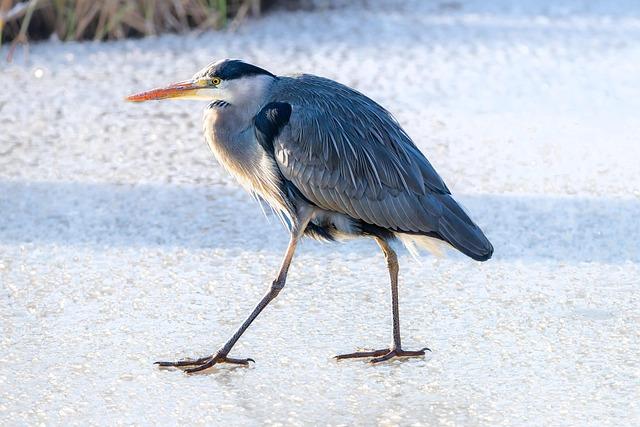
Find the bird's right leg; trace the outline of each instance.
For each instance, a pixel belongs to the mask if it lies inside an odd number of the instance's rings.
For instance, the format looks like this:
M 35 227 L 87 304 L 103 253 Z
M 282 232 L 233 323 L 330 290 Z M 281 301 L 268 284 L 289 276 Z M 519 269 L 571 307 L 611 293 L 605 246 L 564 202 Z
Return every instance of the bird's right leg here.
M 393 333 L 393 347 L 378 350 L 358 352 L 334 356 L 338 360 L 353 358 L 365 358 L 372 357 L 370 363 L 376 363 L 388 360 L 395 357 L 406 357 L 421 356 L 425 355 L 425 351 L 431 351 L 427 348 L 415 351 L 409 351 L 402 349 L 401 342 L 399 318 L 398 276 L 399 266 L 396 253 L 390 246 L 387 241 L 379 237 L 375 237 L 376 241 L 381 248 L 385 256 L 390 276 L 392 301 Z
M 292 231 L 291 238 L 277 277 L 272 284 L 267 292 L 249 316 L 235 333 L 225 344 L 222 348 L 212 355 L 196 359 L 188 359 L 171 362 L 154 362 L 161 367 L 178 367 L 182 369 L 187 373 L 193 373 L 207 369 L 218 363 L 226 363 L 244 365 L 248 365 L 249 361 L 256 362 L 249 358 L 243 359 L 229 358 L 228 354 L 244 332 L 261 312 L 280 292 L 284 288 L 289 267 L 291 263 L 298 242 L 303 235 L 311 215 L 310 212 Z

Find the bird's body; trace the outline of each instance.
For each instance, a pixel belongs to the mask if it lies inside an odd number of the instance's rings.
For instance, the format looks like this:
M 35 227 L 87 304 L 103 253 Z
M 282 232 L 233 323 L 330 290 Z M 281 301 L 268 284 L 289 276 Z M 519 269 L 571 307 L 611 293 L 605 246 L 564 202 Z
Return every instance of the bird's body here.
M 254 82 L 250 97 L 236 97 L 235 102 L 212 102 L 204 112 L 204 132 L 208 143 L 218 161 L 247 189 L 266 201 L 276 211 L 295 221 L 295 206 L 307 203 L 317 211 L 310 221 L 309 235 L 328 239 L 357 234 L 374 227 L 397 236 L 401 234 L 439 239 L 451 244 L 474 259 L 483 260 L 490 256 L 491 247 L 482 233 L 453 200 L 447 187 L 428 161 L 389 113 L 378 104 L 356 91 L 331 80 L 311 75 L 274 77 L 266 76 Z M 268 116 L 273 111 L 278 112 L 279 105 L 291 106 L 287 118 Z
M 474 259 L 484 261 L 491 257 L 494 249 L 482 232 L 454 200 L 442 179 L 394 118 L 381 106 L 357 91 L 331 80 L 311 75 L 277 76 L 255 66 L 234 60 L 225 60 L 210 65 L 194 76 L 193 80 L 131 97 L 134 101 L 178 96 L 173 93 L 188 92 L 190 97 L 202 97 L 205 92 L 212 101 L 204 111 L 204 131 L 207 142 L 218 161 L 248 190 L 266 202 L 285 219 L 293 237 L 278 276 L 270 291 L 235 336 L 215 355 L 195 361 L 165 363 L 172 366 L 197 365 L 190 370 L 200 370 L 222 361 L 229 361 L 227 354 L 242 332 L 284 285 L 289 264 L 299 238 L 305 235 L 326 240 L 335 240 L 343 237 L 368 236 L 376 240 L 387 257 L 391 277 L 394 308 L 394 346 L 384 352 L 354 353 L 346 357 L 381 356 L 385 360 L 394 356 L 418 355 L 401 349 L 397 308 L 397 258 L 388 243 L 397 238 L 405 242 L 429 243 L 435 240 L 447 243 Z

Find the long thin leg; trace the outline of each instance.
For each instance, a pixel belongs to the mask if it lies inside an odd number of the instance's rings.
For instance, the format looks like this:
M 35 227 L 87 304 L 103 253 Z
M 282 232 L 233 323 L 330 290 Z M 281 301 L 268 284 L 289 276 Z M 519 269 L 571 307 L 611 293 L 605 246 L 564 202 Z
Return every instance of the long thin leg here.
M 390 277 L 392 302 L 392 319 L 394 348 L 401 348 L 401 340 L 399 318 L 399 307 L 398 284 L 399 262 L 398 264 L 397 256 L 395 252 L 386 241 L 380 238 L 376 237 L 376 241 L 381 248 L 385 256 Z
M 273 282 L 269 289 L 248 317 L 234 334 L 224 345 L 224 346 L 213 355 L 193 360 L 183 360 L 175 362 L 155 362 L 162 367 L 175 367 L 196 366 L 193 368 L 185 369 L 185 372 L 190 373 L 201 371 L 210 367 L 217 363 L 247 364 L 254 359 L 235 359 L 227 357 L 228 354 L 239 339 L 255 319 L 269 303 L 278 295 L 285 285 L 288 271 L 298 243 L 303 234 L 311 216 L 311 212 L 305 212 L 304 216 L 292 230 L 290 241 L 276 279 Z
M 402 349 L 401 342 L 399 311 L 398 281 L 399 265 L 396 254 L 387 241 L 379 237 L 375 237 L 376 241 L 381 248 L 385 256 L 390 277 L 391 286 L 392 308 L 393 347 L 384 349 L 364 352 L 357 352 L 336 356 L 337 360 L 350 358 L 373 357 L 370 362 L 376 363 L 400 356 L 404 357 L 424 355 L 428 348 L 416 351 L 406 351 Z

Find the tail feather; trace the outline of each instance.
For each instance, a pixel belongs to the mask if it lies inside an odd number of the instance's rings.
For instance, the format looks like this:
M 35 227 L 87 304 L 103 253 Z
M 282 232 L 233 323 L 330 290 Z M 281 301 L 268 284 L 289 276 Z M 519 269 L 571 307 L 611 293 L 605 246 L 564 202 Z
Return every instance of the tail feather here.
M 475 260 L 480 261 L 485 261 L 491 258 L 493 251 L 492 245 L 482 231 L 469 217 L 453 198 L 449 195 L 441 195 L 439 198 L 442 203 L 443 209 L 442 215 L 439 219 L 439 227 L 438 234 L 445 240 L 461 252 Z

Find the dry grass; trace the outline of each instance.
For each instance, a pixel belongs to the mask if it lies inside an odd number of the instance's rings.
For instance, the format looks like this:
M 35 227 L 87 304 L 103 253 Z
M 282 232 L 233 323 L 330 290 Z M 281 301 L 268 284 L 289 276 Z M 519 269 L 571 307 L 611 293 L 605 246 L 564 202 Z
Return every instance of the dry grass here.
M 101 40 L 150 35 L 168 32 L 178 32 L 190 29 L 216 29 L 226 26 L 230 18 L 236 21 L 244 17 L 248 12 L 259 13 L 261 0 L 21 0 L 0 0 L 0 46 L 3 41 L 24 42 L 30 39 L 40 39 L 47 38 L 54 34 L 61 40 L 79 40 L 86 39 Z

